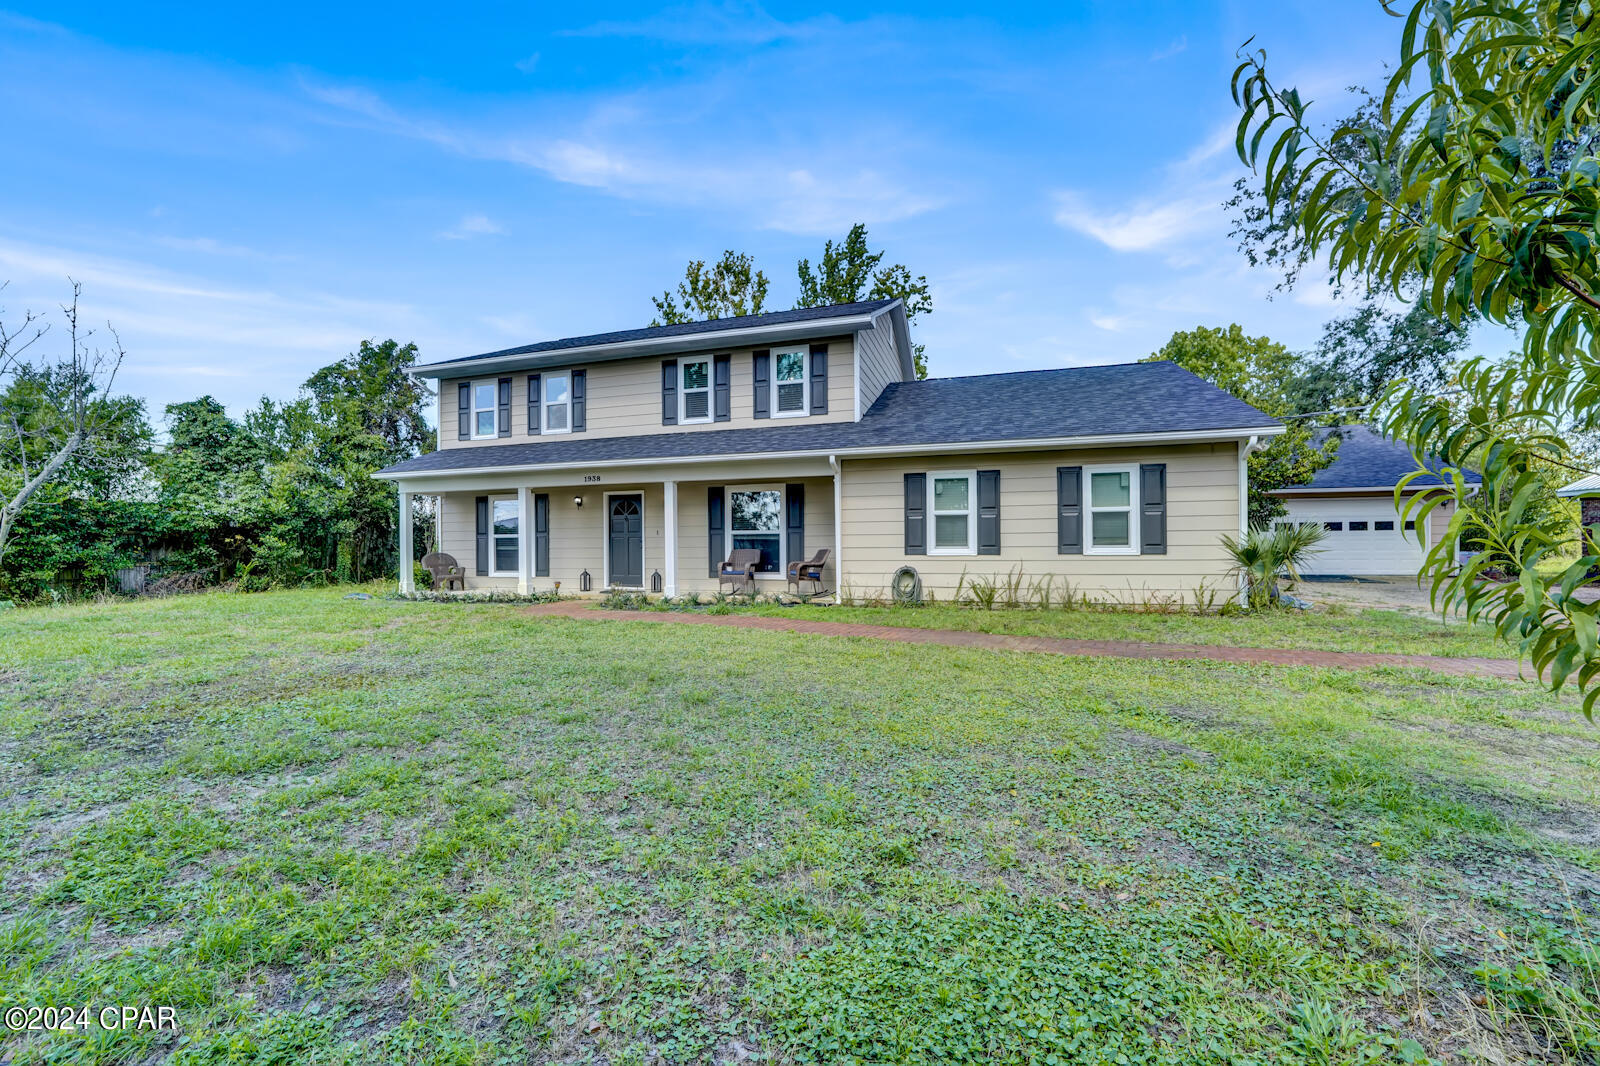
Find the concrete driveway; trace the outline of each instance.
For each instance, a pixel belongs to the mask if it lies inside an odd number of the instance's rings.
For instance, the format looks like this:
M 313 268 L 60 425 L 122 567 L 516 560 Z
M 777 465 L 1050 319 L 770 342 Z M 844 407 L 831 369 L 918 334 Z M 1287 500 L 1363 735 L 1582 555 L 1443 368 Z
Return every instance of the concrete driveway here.
M 1430 606 L 1428 589 L 1419 586 L 1416 574 L 1351 578 L 1303 578 L 1294 590 L 1294 594 L 1319 606 L 1339 604 L 1357 608 L 1381 608 L 1403 610 L 1437 616 L 1437 611 Z M 1593 602 L 1600 597 L 1600 587 L 1588 586 L 1577 590 L 1576 597 L 1585 602 Z

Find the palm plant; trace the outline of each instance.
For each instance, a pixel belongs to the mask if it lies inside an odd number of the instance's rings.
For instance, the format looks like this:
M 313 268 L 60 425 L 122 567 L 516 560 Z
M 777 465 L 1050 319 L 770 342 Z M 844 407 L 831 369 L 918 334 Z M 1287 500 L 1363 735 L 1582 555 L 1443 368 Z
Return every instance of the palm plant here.
M 1242 539 L 1224 535 L 1222 541 L 1234 564 L 1229 573 L 1244 578 L 1244 602 L 1251 608 L 1272 606 L 1280 602 L 1283 593 L 1279 583 L 1299 581 L 1299 570 L 1313 553 L 1320 550 L 1317 546 L 1327 535 L 1320 523 L 1280 523 L 1274 528 L 1252 528 Z

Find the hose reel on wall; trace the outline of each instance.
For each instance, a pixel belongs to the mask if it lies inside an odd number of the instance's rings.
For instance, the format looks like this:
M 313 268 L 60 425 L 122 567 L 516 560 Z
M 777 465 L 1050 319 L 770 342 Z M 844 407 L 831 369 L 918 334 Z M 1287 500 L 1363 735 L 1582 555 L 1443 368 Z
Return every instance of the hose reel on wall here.
M 921 605 L 923 601 L 923 592 L 921 579 L 916 569 L 910 566 L 903 566 L 895 572 L 891 580 L 891 590 L 893 602 L 898 606 Z

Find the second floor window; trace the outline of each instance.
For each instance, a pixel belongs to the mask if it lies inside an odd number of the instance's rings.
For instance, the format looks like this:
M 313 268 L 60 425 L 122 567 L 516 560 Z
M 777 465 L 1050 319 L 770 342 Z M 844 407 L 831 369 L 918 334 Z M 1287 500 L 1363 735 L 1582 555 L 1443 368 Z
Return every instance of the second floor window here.
M 708 422 L 712 420 L 710 388 L 710 365 L 708 359 L 680 362 L 681 381 L 680 394 L 679 424 Z
M 543 398 L 541 406 L 544 433 L 556 433 L 571 432 L 571 384 L 569 372 L 545 374 L 542 379 Z
M 803 348 L 774 351 L 773 398 L 772 409 L 775 415 L 782 416 L 804 415 L 809 408 L 807 373 L 807 350 Z
M 472 388 L 473 405 L 472 416 L 472 435 L 474 439 L 495 437 L 497 433 L 497 386 L 495 381 L 475 382 Z

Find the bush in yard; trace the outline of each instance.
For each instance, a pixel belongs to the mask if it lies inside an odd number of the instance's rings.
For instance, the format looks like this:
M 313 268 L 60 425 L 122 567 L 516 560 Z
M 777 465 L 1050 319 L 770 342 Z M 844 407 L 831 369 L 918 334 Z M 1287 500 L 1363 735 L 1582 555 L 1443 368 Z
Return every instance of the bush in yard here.
M 1252 608 L 1270 607 L 1280 603 L 1283 595 L 1282 583 L 1299 581 L 1299 571 L 1326 535 L 1322 526 L 1312 523 L 1282 523 L 1270 529 L 1261 528 L 1251 529 L 1241 540 L 1226 535 L 1221 539 L 1234 564 L 1229 573 L 1243 576 L 1245 583 L 1245 604 Z

